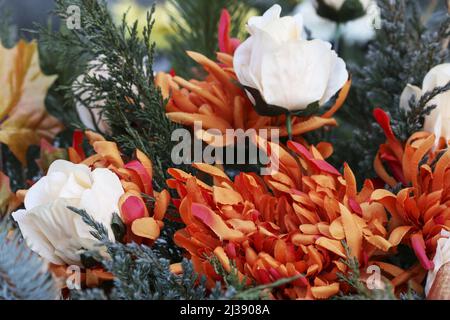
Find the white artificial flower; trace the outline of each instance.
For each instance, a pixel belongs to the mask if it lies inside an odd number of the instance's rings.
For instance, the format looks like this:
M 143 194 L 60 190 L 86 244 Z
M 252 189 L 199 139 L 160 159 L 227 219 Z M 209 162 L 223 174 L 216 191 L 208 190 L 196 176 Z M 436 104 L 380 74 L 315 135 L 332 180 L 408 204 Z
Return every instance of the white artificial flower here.
M 323 0 L 324 3 L 328 6 L 335 9 L 337 11 L 339 11 L 346 0 Z
M 436 106 L 429 115 L 425 117 L 424 130 L 431 133 L 434 133 L 436 137 L 443 137 L 447 143 L 450 139 L 450 91 L 448 91 L 435 96 L 428 104 L 429 106 L 434 105 Z M 404 90 L 400 98 L 400 107 L 406 110 L 409 110 L 409 101 L 414 96 L 417 102 L 421 96 L 437 87 L 445 86 L 450 80 L 450 63 L 445 63 L 434 67 L 428 72 L 423 81 L 422 88 L 408 84 Z
M 114 236 L 111 227 L 113 213 L 119 213 L 118 202 L 124 191 L 118 176 L 108 169 L 98 168 L 92 171 L 88 166 L 81 164 L 74 164 L 65 160 L 57 160 L 51 164 L 47 174 L 33 185 L 26 194 L 24 201 L 25 209 L 19 210 L 13 213 L 13 217 L 18 223 L 20 229 L 28 245 L 31 249 L 50 262 L 56 264 L 80 264 L 80 251 L 84 249 L 93 250 L 98 242 L 90 233 L 91 229 L 82 219 L 79 215 L 71 211 L 68 206 L 84 210 L 98 222 L 106 227 L 110 240 L 114 242 Z
M 447 263 L 450 262 L 450 232 L 443 230 L 441 232 L 442 237 L 437 242 L 436 254 L 433 260 L 434 264 L 434 269 L 429 271 L 428 274 L 425 289 L 426 295 L 428 295 L 437 274 L 440 268 Z
M 365 16 L 341 24 L 341 35 L 344 41 L 349 44 L 359 43 L 363 44 L 374 38 L 376 22 L 380 16 L 380 12 L 378 7 L 375 3 L 367 9 Z M 302 14 L 304 25 L 311 33 L 312 38 L 328 41 L 333 41 L 336 33 L 337 23 L 331 20 L 321 17 L 317 13 L 312 0 L 305 0 L 294 9 L 294 14 Z
M 76 109 L 80 119 L 84 126 L 88 129 L 96 131 L 99 130 L 104 133 L 108 133 L 110 131 L 110 127 L 104 119 L 102 110 L 105 104 L 104 99 L 99 101 L 95 101 L 92 105 L 86 106 L 80 101 L 76 101 Z M 89 72 L 88 70 L 87 76 L 99 79 L 109 79 L 110 77 L 109 72 L 105 66 L 101 65 L 100 60 L 95 60 L 88 63 Z M 81 74 L 76 80 L 73 86 L 73 90 L 75 94 L 81 93 L 80 98 L 82 101 L 86 101 L 92 96 L 92 92 L 89 90 L 82 91 L 78 88 L 83 86 L 85 80 L 86 74 Z
M 331 8 L 332 8 L 337 11 L 339 11 L 347 0 L 315 0 L 317 1 L 321 1 L 326 5 Z M 364 9 L 368 7 L 368 6 L 372 0 L 359 0 L 359 1 L 361 5 Z
M 249 20 L 248 25 L 250 37 L 237 48 L 234 57 L 234 68 L 240 82 L 245 86 L 256 89 L 267 104 L 280 107 L 289 111 L 304 110 L 311 104 L 317 102 L 322 105 L 335 95 L 343 86 L 348 78 L 345 62 L 331 49 L 331 44 L 321 40 L 307 41 L 303 34 L 303 26 L 301 16 L 285 17 L 280 18 L 281 9 L 280 5 L 274 5 L 260 17 L 254 17 Z

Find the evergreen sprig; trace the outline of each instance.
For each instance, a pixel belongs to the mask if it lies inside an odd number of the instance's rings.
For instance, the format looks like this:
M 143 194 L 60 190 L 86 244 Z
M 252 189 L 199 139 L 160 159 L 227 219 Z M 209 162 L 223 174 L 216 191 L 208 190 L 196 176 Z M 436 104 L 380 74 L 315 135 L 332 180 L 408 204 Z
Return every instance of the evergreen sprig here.
M 71 101 L 77 100 L 86 106 L 103 105 L 101 113 L 111 129 L 110 135 L 125 153 L 130 155 L 135 149 L 139 149 L 152 159 L 154 164 L 154 182 L 156 189 L 161 190 L 164 185 L 167 168 L 172 166 L 171 157 L 172 131 L 178 127 L 165 116 L 165 104 L 160 91 L 155 85 L 152 65 L 155 45 L 149 40 L 154 22 L 153 18 L 154 6 L 147 16 L 147 23 L 140 36 L 137 21 L 131 25 L 127 24 L 125 14 L 120 24 L 115 24 L 104 1 L 98 0 L 56 0 L 56 14 L 64 21 L 69 18 L 66 10 L 69 5 L 77 5 L 81 11 L 81 28 L 51 33 L 41 28 L 43 38 L 61 52 L 68 52 L 73 48 L 79 59 L 71 60 L 65 58 L 64 64 L 86 64 L 87 58 L 97 62 L 87 64 L 83 83 L 67 86 L 63 86 L 59 89 L 64 91 L 66 100 Z M 98 68 L 107 69 L 108 77 L 89 76 L 89 71 L 99 70 Z M 88 97 L 83 97 L 83 93 L 89 93 Z
M 187 299 L 191 300 L 208 299 L 228 299 L 232 297 L 235 291 L 232 287 L 224 292 L 219 284 L 210 292 L 206 289 L 206 281 L 204 277 L 200 277 L 193 269 L 192 263 L 185 259 L 182 260 L 182 274 L 176 275 L 170 271 L 171 261 L 165 257 L 156 249 L 134 243 L 126 244 L 109 242 L 107 229 L 101 224 L 97 222 L 85 211 L 74 208 L 69 208 L 81 216 L 84 222 L 92 228 L 91 234 L 100 241 L 101 245 L 105 246 L 109 257 L 102 260 L 103 267 L 114 275 L 113 288 L 109 291 L 98 289 L 79 291 L 72 291 L 72 299 L 103 300 L 107 299 L 116 300 L 158 300 Z
M 227 292 L 231 293 L 229 288 L 232 288 L 234 292 L 231 297 L 233 300 L 260 300 L 269 299 L 269 293 L 274 289 L 281 286 L 286 285 L 304 276 L 301 274 L 291 277 L 283 278 L 268 284 L 261 285 L 249 284 L 247 276 L 241 277 L 234 261 L 230 262 L 231 271 L 227 272 L 216 256 L 210 256 L 208 259 L 215 271 L 222 279 L 226 288 L 228 288 Z
M 437 87 L 429 91 L 424 94 L 417 100 L 416 97 L 412 97 L 408 103 L 409 109 L 402 112 L 399 120 L 393 122 L 398 136 L 403 141 L 407 140 L 409 136 L 415 132 L 423 130 L 423 125 L 426 117 L 437 107 L 436 104 L 430 104 L 435 97 L 450 90 L 450 81 L 446 85 Z
M 352 292 L 347 295 L 342 293 L 335 299 L 346 300 L 395 300 L 397 299 L 393 293 L 392 287 L 388 283 L 384 282 L 384 289 L 369 289 L 366 284 L 361 278 L 360 265 L 358 259 L 352 256 L 349 248 L 345 241 L 342 241 L 346 254 L 347 258 L 339 260 L 346 265 L 349 270 L 345 273 L 338 272 L 337 276 L 340 281 L 347 284 L 352 288 Z
M 0 41 L 4 46 L 8 47 L 12 47 L 15 42 L 17 35 L 17 28 L 13 25 L 12 20 L 11 11 L 9 7 L 5 3 L 5 1 L 1 0 L 0 3 Z
M 169 58 L 176 73 L 181 76 L 190 78 L 199 70 L 195 62 L 187 56 L 186 51 L 190 50 L 201 53 L 214 60 L 218 49 L 218 27 L 222 9 L 227 9 L 232 17 L 231 28 L 231 33 L 234 38 L 243 35 L 246 16 L 251 8 L 242 1 L 234 0 L 169 0 L 176 9 L 179 14 L 171 20 L 171 25 L 174 31 L 174 35 L 169 38 L 170 48 L 167 52 Z
M 42 260 L 27 247 L 17 230 L 12 229 L 6 218 L 0 222 L 0 300 L 52 300 L 58 298 L 58 291 L 52 276 L 45 266 Z

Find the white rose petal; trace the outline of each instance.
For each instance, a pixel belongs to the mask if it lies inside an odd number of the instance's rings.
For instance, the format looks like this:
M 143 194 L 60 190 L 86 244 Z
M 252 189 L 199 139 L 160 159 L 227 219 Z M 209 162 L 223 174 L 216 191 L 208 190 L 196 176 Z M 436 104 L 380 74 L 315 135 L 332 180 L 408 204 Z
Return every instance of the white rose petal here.
M 96 220 L 107 228 L 109 238 L 114 242 L 114 236 L 110 226 L 112 221 L 113 213 L 119 213 L 118 202 L 124 191 L 119 179 L 113 172 L 108 169 L 99 168 L 92 171 L 86 165 L 73 163 L 63 160 L 57 160 L 50 166 L 47 176 L 42 178 L 30 188 L 25 197 L 25 209 L 13 213 L 13 218 L 17 221 L 23 235 L 29 247 L 50 262 L 57 264 L 80 264 L 80 252 L 85 249 L 92 250 L 98 242 L 90 233 L 91 229 L 80 216 L 66 207 L 70 206 L 84 210 Z
M 403 91 L 400 97 L 400 108 L 407 111 L 410 110 L 409 102 L 413 96 L 415 98 L 417 102 L 420 99 L 421 95 L 421 90 L 419 87 L 408 84 Z
M 80 102 L 81 101 L 76 101 L 76 109 L 80 119 L 84 126 L 89 129 L 96 131 L 98 127 L 98 129 L 102 132 L 108 133 L 110 130 L 109 126 L 106 122 L 102 116 L 102 109 L 105 103 L 103 100 L 95 101 L 95 104 L 87 106 Z M 90 69 L 87 75 L 91 77 L 95 77 L 97 79 L 102 79 L 100 78 L 109 79 L 110 77 L 109 72 L 106 67 L 100 65 L 100 60 L 94 60 L 89 63 L 88 66 Z M 78 77 L 74 83 L 73 90 L 75 94 L 81 93 L 80 99 L 85 100 L 90 98 L 93 93 L 88 90 L 81 92 L 76 89 L 84 84 L 86 75 L 84 73 Z
M 362 17 L 346 22 L 345 24 L 341 24 L 341 35 L 344 41 L 349 44 L 359 43 L 363 44 L 374 38 L 375 34 L 374 26 L 380 15 L 380 12 L 378 7 L 374 1 L 369 1 L 366 6 L 365 2 L 363 5 L 368 7 L 366 14 Z M 305 0 L 294 9 L 294 14 L 302 14 L 304 25 L 311 33 L 312 38 L 328 41 L 333 41 L 336 34 L 337 23 L 331 20 L 322 17 L 318 15 L 312 0 Z
M 301 15 L 280 18 L 281 6 L 275 5 L 259 17 L 254 17 L 249 20 L 248 27 L 251 36 L 238 47 L 234 56 L 234 68 L 239 81 L 245 86 L 257 89 L 266 103 L 280 107 L 290 111 L 303 110 L 313 103 L 317 102 L 321 105 L 325 104 L 333 96 L 339 91 L 348 79 L 348 73 L 344 62 L 331 48 L 331 44 L 320 40 L 307 41 L 304 33 Z
M 425 290 L 427 296 L 431 288 L 437 274 L 440 268 L 447 263 L 450 262 L 450 232 L 443 230 L 441 232 L 442 237 L 437 242 L 436 254 L 433 260 L 434 264 L 434 269 L 429 271 L 428 273 Z
M 343 5 L 346 0 L 323 0 L 324 3 L 328 6 L 335 9 L 337 11 L 339 11 Z
M 428 106 L 435 105 L 436 107 L 429 115 L 425 117 L 424 127 L 423 129 L 428 132 L 433 133 L 438 137 L 443 137 L 447 142 L 450 141 L 450 91 L 447 91 L 436 96 L 427 104 Z M 450 80 L 450 63 L 446 63 L 434 67 L 428 72 L 423 81 L 422 88 L 419 88 L 408 84 L 401 95 L 400 102 L 400 108 L 409 109 L 408 101 L 414 95 L 417 100 L 423 95 L 437 87 L 445 86 Z M 437 139 L 436 144 L 439 142 Z

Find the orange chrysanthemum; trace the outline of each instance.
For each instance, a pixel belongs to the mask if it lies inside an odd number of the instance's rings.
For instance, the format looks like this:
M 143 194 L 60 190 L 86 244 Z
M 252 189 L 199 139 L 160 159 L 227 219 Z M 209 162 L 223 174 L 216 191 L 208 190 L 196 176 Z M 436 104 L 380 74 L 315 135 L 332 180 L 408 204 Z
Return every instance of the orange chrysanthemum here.
M 411 175 L 412 168 L 418 168 L 420 162 L 425 162 L 431 165 L 438 155 L 447 148 L 442 138 L 441 138 L 436 145 L 434 135 L 427 132 L 418 132 L 414 134 L 403 144 L 395 135 L 391 127 L 389 116 L 381 109 L 378 108 L 374 110 L 374 117 L 382 128 L 387 139 L 385 143 L 380 146 L 374 161 L 374 168 L 378 176 L 387 184 L 391 187 L 394 187 L 400 183 L 404 186 L 408 186 L 412 183 L 413 175 Z M 420 149 L 416 148 L 420 145 Z
M 264 150 L 279 160 L 279 170 L 264 178 L 253 173 L 240 173 L 233 182 L 220 168 L 198 163 L 193 166 L 212 177 L 213 184 L 209 185 L 195 177 L 177 169 L 168 170 L 174 179 L 167 181 L 170 187 L 177 190 L 181 200 L 177 201 L 181 218 L 186 226 L 175 234 L 175 242 L 189 252 L 196 271 L 206 275 L 210 285 L 221 278 L 215 273 L 207 257 L 214 254 L 229 272 L 233 260 L 241 276 L 260 284 L 270 283 L 278 279 L 303 274 L 301 278 L 273 293 L 275 298 L 328 298 L 347 288 L 338 281 L 337 272 L 346 272 L 348 267 L 340 260 L 348 257 L 341 241 L 345 240 L 353 257 L 357 258 L 363 268 L 374 262 L 389 271 L 389 277 L 396 287 L 411 279 L 416 288 L 420 288 L 419 281 L 413 278 L 417 273 L 407 272 L 390 265 L 377 262 L 379 257 L 398 244 L 408 228 L 402 227 L 395 229 L 389 234 L 386 228 L 388 218 L 382 204 L 369 201 L 374 188 L 370 181 L 366 181 L 362 190 L 358 192 L 354 175 L 346 164 L 343 175 L 323 159 L 330 154 L 330 145 L 320 143 L 320 148 L 308 147 L 290 141 L 287 146 L 299 157 L 294 157 L 289 151 L 280 148 L 278 155 L 274 155 L 275 144 L 269 142 Z M 259 138 L 258 145 L 263 147 Z
M 272 117 L 259 115 L 254 109 L 245 92 L 238 83 L 233 67 L 233 57 L 225 53 L 217 53 L 219 64 L 196 52 L 187 52 L 189 56 L 202 66 L 207 73 L 206 77 L 203 81 L 193 80 L 188 81 L 178 76 L 162 73 L 157 74 L 155 81 L 162 91 L 163 96 L 169 99 L 166 109 L 167 115 L 174 122 L 189 126 L 194 126 L 194 122 L 201 121 L 203 130 L 214 129 L 218 130 L 224 135 L 227 129 L 253 129 L 257 130 L 275 128 L 280 129 L 280 137 L 288 136 L 288 132 L 285 126 L 286 115 Z M 335 104 L 326 112 L 320 116 L 298 117 L 292 117 L 292 136 L 298 136 L 325 126 L 336 126 L 337 122 L 332 116 L 341 107 L 345 100 L 351 84 L 350 79 L 341 91 Z M 211 137 L 203 132 L 196 132 L 197 136 L 209 143 Z
M 74 138 L 74 147 L 69 148 L 69 157 L 71 162 L 78 163 L 82 163 L 95 168 L 107 168 L 115 172 L 120 179 L 125 192 L 119 201 L 120 215 L 127 228 L 126 242 L 132 241 L 150 244 L 159 237 L 161 229 L 164 225 L 163 221 L 165 214 L 170 202 L 170 195 L 168 191 L 164 190 L 159 193 L 154 191 L 152 185 L 152 164 L 150 160 L 143 152 L 136 150 L 135 159 L 125 162 L 115 142 L 106 141 L 101 135 L 88 131 L 86 133 L 89 142 L 96 153 L 86 159 L 81 145 L 83 137 L 81 132 L 76 132 Z M 148 198 L 155 199 L 154 205 L 150 210 L 146 200 Z
M 450 230 L 450 150 L 446 149 L 442 150 L 436 149 L 435 135 L 427 132 L 417 132 L 410 137 L 404 146 L 393 134 L 387 116 L 379 109 L 377 119 L 386 119 L 378 122 L 384 123 L 383 127 L 388 137 L 387 143 L 381 146 L 375 161 L 375 168 L 380 177 L 389 185 L 394 186 L 401 182 L 405 187 L 396 194 L 386 190 L 377 190 L 372 194 L 371 199 L 376 202 L 381 203 L 391 214 L 390 228 L 395 228 L 401 226 L 408 229 L 404 236 L 406 241 L 413 249 L 423 268 L 429 270 L 433 268 L 432 258 L 436 250 L 437 241 L 441 236 L 441 229 Z M 390 176 L 384 168 L 382 161 L 387 159 L 388 167 L 396 174 Z

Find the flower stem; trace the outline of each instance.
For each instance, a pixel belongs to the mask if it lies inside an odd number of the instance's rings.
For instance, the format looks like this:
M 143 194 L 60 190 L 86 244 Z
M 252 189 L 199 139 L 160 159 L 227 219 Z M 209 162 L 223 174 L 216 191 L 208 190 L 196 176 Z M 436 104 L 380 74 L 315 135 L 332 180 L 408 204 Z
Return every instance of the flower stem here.
M 289 141 L 290 140 L 292 140 L 292 122 L 291 115 L 289 112 L 286 117 L 286 126 L 288 134 Z
M 334 36 L 334 51 L 339 54 L 340 47 L 341 33 L 341 25 L 342 24 L 338 23 L 336 24 L 336 28 Z

